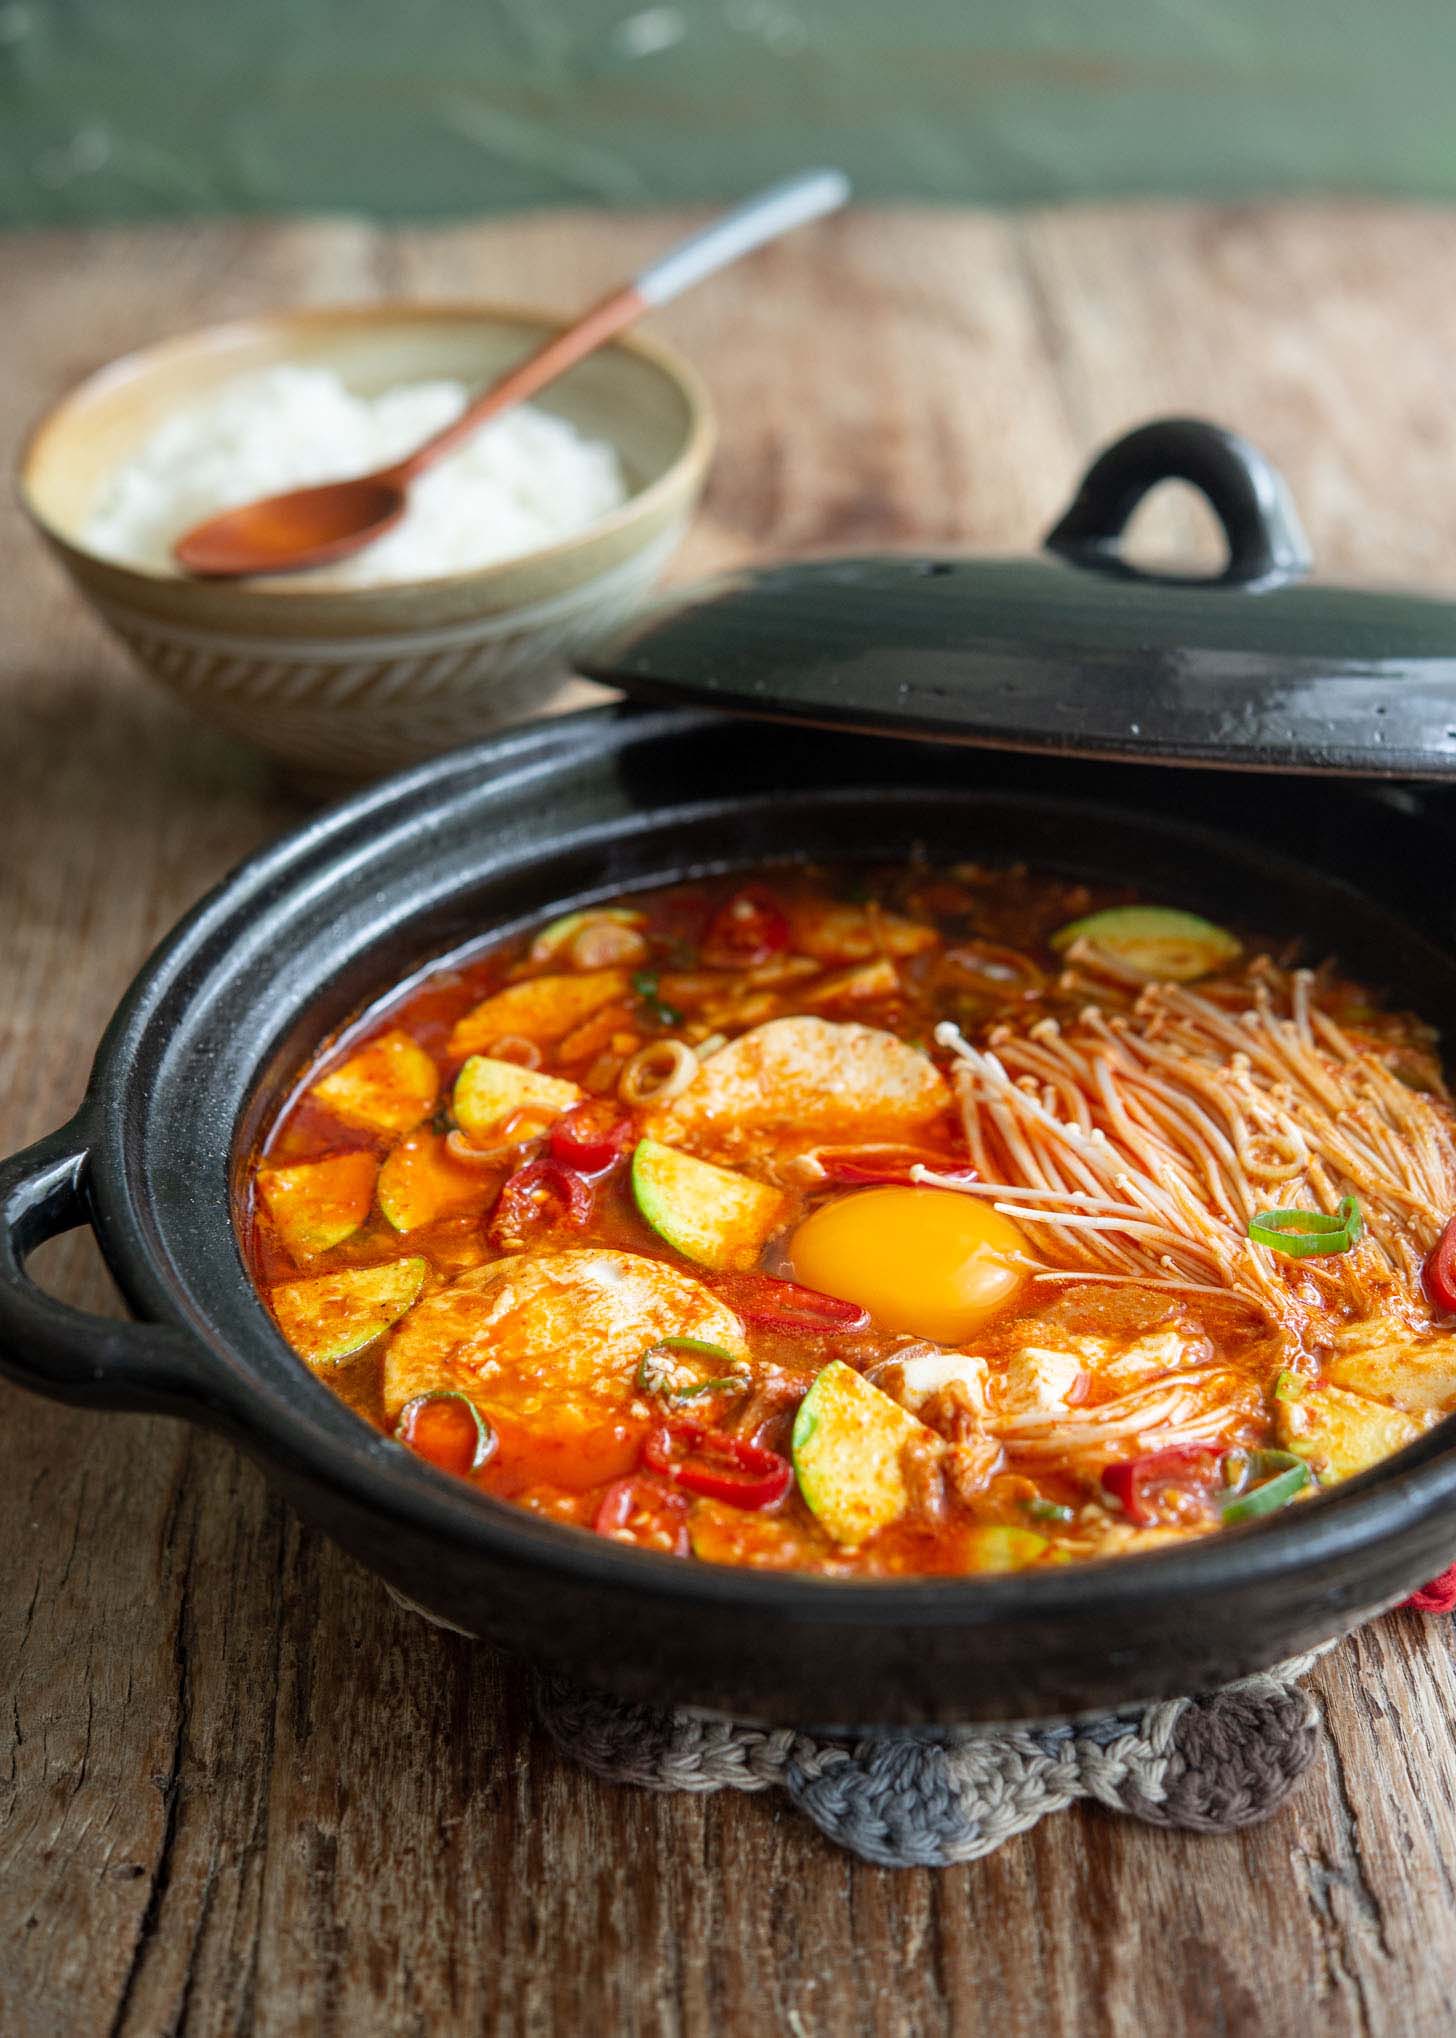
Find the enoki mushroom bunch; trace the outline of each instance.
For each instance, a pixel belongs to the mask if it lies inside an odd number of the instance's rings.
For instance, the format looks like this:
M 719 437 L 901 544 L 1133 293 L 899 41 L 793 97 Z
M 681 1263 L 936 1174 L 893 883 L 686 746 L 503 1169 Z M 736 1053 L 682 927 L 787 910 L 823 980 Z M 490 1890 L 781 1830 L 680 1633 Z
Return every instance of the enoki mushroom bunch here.
M 1414 1089 L 1395 1073 L 1382 1042 L 1353 1038 L 1320 1005 L 1312 971 L 1281 972 L 1265 962 L 1249 972 L 1245 1010 L 1177 984 L 1149 984 L 1117 1010 L 1120 986 L 1065 1025 L 1047 1017 L 1023 1033 L 1000 1027 L 979 1050 L 946 1024 L 936 1034 L 956 1055 L 956 1083 L 977 1183 L 946 1183 L 988 1197 L 1026 1229 L 1050 1261 L 1037 1278 L 1123 1281 L 1192 1291 L 1233 1293 L 1299 1343 L 1321 1342 L 1321 1321 L 1343 1305 L 1367 1315 L 1377 1306 L 1420 1314 L 1420 1269 L 1456 1199 L 1456 1141 L 1448 1098 Z M 1248 1240 L 1249 1219 L 1271 1203 L 1333 1213 L 1350 1194 L 1359 1200 L 1366 1236 L 1353 1251 L 1287 1263 Z

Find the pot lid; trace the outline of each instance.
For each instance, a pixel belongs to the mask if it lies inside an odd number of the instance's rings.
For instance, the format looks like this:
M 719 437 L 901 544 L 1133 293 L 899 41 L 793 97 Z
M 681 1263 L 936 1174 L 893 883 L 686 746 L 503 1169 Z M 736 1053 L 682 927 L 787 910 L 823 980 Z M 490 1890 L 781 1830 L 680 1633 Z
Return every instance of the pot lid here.
M 671 593 L 581 662 L 581 671 L 645 700 L 688 702 L 769 718 L 1027 751 L 1253 770 L 1416 777 L 1456 776 L 1456 603 L 1308 582 L 1308 546 L 1281 475 L 1249 442 L 1206 422 L 1171 418 L 1140 427 L 1099 454 L 1038 557 L 1001 558 L 895 555 L 816 560 L 744 572 Z M 1146 492 L 1173 478 L 1203 491 L 1226 534 L 1228 563 L 1215 577 L 1185 578 L 1142 571 L 1123 558 L 1119 540 Z

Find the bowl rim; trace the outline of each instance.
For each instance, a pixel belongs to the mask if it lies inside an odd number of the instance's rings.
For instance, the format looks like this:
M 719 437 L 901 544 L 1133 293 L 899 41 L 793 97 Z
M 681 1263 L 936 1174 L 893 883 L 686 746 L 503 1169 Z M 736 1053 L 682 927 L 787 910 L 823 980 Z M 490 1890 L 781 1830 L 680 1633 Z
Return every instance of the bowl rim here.
M 12 487 L 23 513 L 40 534 L 74 561 L 153 588 L 208 586 L 193 575 L 162 573 L 95 551 L 47 515 L 36 500 L 33 476 L 50 440 L 82 402 L 139 382 L 176 359 L 201 354 L 224 354 L 274 330 L 333 330 L 411 322 L 459 327 L 481 322 L 519 323 L 558 330 L 571 316 L 522 303 L 386 299 L 370 303 L 310 306 L 259 313 L 184 330 L 128 350 L 89 372 L 48 403 L 24 431 L 12 469 Z M 598 351 L 618 350 L 646 364 L 677 390 L 688 408 L 684 441 L 663 471 L 610 512 L 568 536 L 475 568 L 360 587 L 319 586 L 304 575 L 279 575 L 223 582 L 231 598 L 246 604 L 312 597 L 363 603 L 470 586 L 489 591 L 523 568 L 555 564 L 648 518 L 683 488 L 694 488 L 704 476 L 719 441 L 716 414 L 705 380 L 684 355 L 664 340 L 635 330 L 612 337 Z
M 144 1321 L 180 1327 L 206 1355 L 215 1382 L 220 1361 L 234 1366 L 229 1433 L 274 1466 L 300 1457 L 313 1475 L 383 1521 L 443 1539 L 458 1551 L 586 1580 L 702 1611 L 731 1608 L 879 1629 L 915 1624 L 932 1627 L 1111 1616 L 1133 1602 L 1194 1605 L 1240 1586 L 1294 1582 L 1393 1538 L 1394 1529 L 1448 1514 L 1456 1488 L 1456 1418 L 1447 1418 L 1404 1449 L 1297 1509 L 1188 1541 L 1044 1572 L 844 1578 L 692 1562 L 618 1544 L 537 1516 L 396 1451 L 292 1355 L 255 1288 L 249 1334 L 297 1366 L 302 1399 L 287 1406 L 247 1345 L 222 1348 L 192 1314 L 165 1254 L 155 1249 L 127 1167 L 141 1144 L 127 1117 L 145 1083 L 136 1052 L 159 1007 L 227 923 L 283 912 L 363 827 L 386 838 L 389 826 L 468 796 L 484 764 L 563 764 L 580 745 L 613 754 L 625 743 L 688 731 L 711 732 L 741 719 L 708 710 L 613 704 L 511 728 L 366 786 L 258 850 L 193 906 L 144 962 L 103 1035 L 79 1119 L 94 1136 L 91 1158 L 103 1255 Z M 231 1207 L 221 1220 L 242 1260 Z M 227 1144 L 236 1152 L 237 1127 L 227 1127 Z M 1178 825 L 1208 833 L 1206 820 Z

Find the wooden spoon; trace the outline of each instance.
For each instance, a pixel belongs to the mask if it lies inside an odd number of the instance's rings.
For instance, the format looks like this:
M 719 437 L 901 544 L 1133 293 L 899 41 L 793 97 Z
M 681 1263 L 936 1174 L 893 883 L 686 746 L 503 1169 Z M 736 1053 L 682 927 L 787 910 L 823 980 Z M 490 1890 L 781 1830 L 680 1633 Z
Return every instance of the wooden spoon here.
M 405 513 L 409 486 L 418 475 L 507 408 L 531 396 L 642 315 L 764 243 L 843 204 L 850 193 L 847 179 L 837 170 L 819 170 L 794 177 L 768 189 L 687 240 L 600 301 L 485 390 L 450 424 L 393 465 L 359 477 L 297 489 L 224 511 L 191 528 L 173 546 L 174 560 L 189 574 L 218 578 L 284 573 L 318 567 L 355 554 L 391 529 Z

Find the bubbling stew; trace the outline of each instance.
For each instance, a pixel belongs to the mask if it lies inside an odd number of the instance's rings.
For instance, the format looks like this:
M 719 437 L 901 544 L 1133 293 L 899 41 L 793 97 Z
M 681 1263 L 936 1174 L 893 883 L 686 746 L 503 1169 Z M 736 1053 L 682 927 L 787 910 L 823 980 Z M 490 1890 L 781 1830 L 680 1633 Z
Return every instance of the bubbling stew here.
M 1456 1407 L 1456 1123 L 1429 1029 L 1344 978 L 1175 908 L 1025 870 L 773 868 L 594 904 L 427 973 L 319 1052 L 249 1165 L 244 1229 L 250 1268 L 280 1330 L 305 1364 L 402 1449 L 538 1515 L 687 1560 L 848 1576 L 1005 1572 L 1131 1552 L 1270 1516 L 1386 1458 Z

